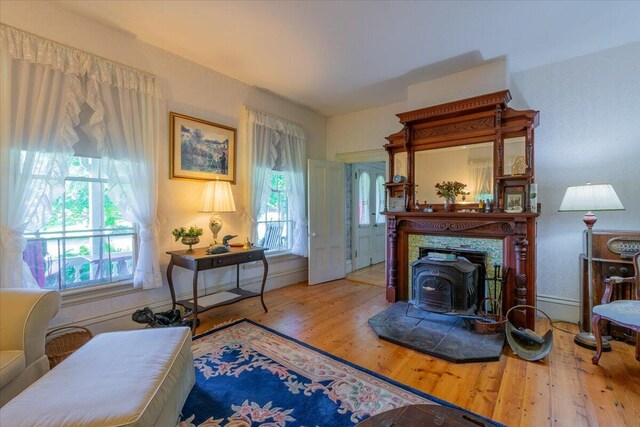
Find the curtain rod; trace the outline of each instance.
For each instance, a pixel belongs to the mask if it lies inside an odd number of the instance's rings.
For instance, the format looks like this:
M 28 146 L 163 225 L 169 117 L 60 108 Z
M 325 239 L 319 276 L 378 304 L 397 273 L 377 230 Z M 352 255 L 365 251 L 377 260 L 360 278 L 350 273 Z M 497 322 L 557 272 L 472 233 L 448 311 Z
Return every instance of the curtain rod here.
M 9 25 L 0 22 L 0 25 L 29 35 L 34 37 L 54 43 L 66 48 L 84 53 L 121 66 L 127 68 L 149 75 L 156 78 L 158 77 L 155 74 L 120 62 L 115 60 L 98 55 L 57 41 L 52 39 L 47 38 L 37 34 Z

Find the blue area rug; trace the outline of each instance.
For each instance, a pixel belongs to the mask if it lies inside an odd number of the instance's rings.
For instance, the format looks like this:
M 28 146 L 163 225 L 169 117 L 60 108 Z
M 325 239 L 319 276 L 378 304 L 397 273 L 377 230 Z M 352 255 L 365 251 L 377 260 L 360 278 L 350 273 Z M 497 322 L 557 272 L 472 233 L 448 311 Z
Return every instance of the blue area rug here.
M 232 427 L 261 426 L 265 427 L 320 426 L 353 426 L 359 422 L 376 414 L 411 404 L 427 404 L 444 405 L 460 409 L 489 425 L 501 425 L 429 395 L 408 387 L 248 320 L 241 320 L 205 333 L 193 341 L 193 347 L 196 382 L 183 408 L 179 427 Z

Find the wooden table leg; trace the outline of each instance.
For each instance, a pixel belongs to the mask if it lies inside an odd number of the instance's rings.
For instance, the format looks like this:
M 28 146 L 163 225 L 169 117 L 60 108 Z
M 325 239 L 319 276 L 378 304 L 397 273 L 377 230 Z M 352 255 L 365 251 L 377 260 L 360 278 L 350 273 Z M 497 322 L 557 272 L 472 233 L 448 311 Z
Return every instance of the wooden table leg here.
M 167 279 L 170 292 L 172 301 L 172 310 L 176 310 L 176 299 L 172 276 L 173 267 L 174 267 L 173 257 L 171 257 L 170 261 L 167 268 Z
M 260 297 L 262 305 L 267 314 L 268 310 L 265 304 L 264 299 L 264 290 L 265 288 L 268 271 L 268 263 L 266 258 L 267 257 L 263 255 L 263 275 L 261 287 Z
M 198 295 L 197 291 L 198 273 L 197 265 L 193 275 L 193 316 L 192 331 L 192 335 L 195 335 L 198 321 Z

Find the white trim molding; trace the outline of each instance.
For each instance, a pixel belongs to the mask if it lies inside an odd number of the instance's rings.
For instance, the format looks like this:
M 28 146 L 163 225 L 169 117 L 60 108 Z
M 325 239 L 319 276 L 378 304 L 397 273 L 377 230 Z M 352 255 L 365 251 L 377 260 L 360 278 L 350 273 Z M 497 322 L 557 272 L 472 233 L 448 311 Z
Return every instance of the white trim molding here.
M 381 149 L 375 149 L 335 154 L 337 160 L 341 161 L 341 162 L 350 164 L 353 163 L 365 163 L 381 161 L 388 162 L 388 156 L 384 149 L 380 148 Z
M 159 301 L 147 303 L 131 307 L 127 307 L 107 314 L 95 316 L 87 316 L 67 324 L 53 324 L 49 326 L 52 327 L 80 325 L 90 328 L 94 334 L 105 332 L 120 330 L 128 330 L 143 327 L 145 326 L 132 322 L 131 317 L 134 311 L 145 307 L 149 307 L 155 312 L 169 310 L 172 304 L 171 299 L 167 298 Z M 307 277 L 307 270 L 306 266 L 302 268 L 296 268 L 278 272 L 269 273 L 266 286 L 265 297 L 268 298 L 268 292 L 280 288 L 292 285 L 306 281 Z M 262 275 L 240 280 L 240 287 L 249 290 L 259 292 L 262 278 Z M 235 279 L 234 281 L 221 284 L 217 286 L 214 292 L 225 291 L 236 287 Z M 192 294 L 189 290 L 176 295 L 176 300 L 182 300 L 192 298 Z M 204 285 L 199 288 L 199 296 L 204 295 L 206 291 Z
M 553 320 L 558 320 L 573 323 L 578 323 L 580 318 L 580 312 L 581 306 L 580 301 L 572 299 L 565 298 L 548 295 L 538 294 L 537 297 L 537 307 L 546 313 Z

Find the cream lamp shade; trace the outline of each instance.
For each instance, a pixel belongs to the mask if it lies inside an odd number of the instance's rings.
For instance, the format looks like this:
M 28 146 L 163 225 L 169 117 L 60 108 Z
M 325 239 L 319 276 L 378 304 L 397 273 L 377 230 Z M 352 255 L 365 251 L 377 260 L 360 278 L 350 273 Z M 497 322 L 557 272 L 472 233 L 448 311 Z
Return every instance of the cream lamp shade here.
M 200 212 L 211 212 L 212 214 L 209 220 L 209 227 L 213 235 L 213 243 L 217 245 L 217 236 L 222 227 L 223 222 L 217 213 L 235 212 L 236 209 L 230 183 L 226 181 L 221 181 L 217 180 L 208 182 L 203 193 Z
M 625 210 L 613 187 L 609 184 L 585 184 L 587 185 L 573 186 L 568 187 L 560 206 L 559 211 L 596 211 Z

